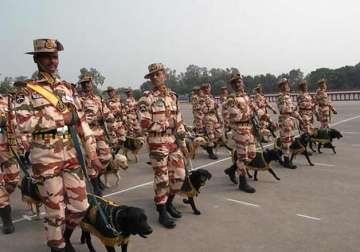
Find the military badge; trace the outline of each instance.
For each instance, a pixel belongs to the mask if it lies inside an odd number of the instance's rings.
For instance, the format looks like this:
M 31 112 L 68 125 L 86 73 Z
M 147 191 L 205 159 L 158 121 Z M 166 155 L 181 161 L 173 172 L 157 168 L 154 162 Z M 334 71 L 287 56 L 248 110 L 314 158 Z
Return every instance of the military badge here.
M 43 97 L 39 94 L 34 92 L 34 93 L 31 94 L 32 99 L 37 99 Z
M 47 40 L 45 43 L 45 47 L 48 49 L 52 49 L 56 47 L 56 44 L 55 46 L 52 40 Z
M 60 112 L 64 112 L 66 109 L 66 107 L 64 103 L 60 100 L 59 100 L 56 106 L 56 107 Z

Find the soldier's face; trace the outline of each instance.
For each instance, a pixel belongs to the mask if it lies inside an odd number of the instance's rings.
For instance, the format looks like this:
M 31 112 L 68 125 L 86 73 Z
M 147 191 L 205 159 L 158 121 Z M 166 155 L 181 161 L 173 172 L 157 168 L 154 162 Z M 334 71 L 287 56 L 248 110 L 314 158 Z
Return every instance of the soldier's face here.
M 158 88 L 165 84 L 166 76 L 164 71 L 160 71 L 153 73 L 150 77 L 150 79 L 153 85 Z
M 244 82 L 242 80 L 238 80 L 238 81 L 232 83 L 232 88 L 236 91 L 244 90 Z
M 227 96 L 228 94 L 228 90 L 227 89 L 223 89 L 221 93 L 223 96 Z
M 127 97 L 132 97 L 132 92 L 126 92 Z
M 42 53 L 37 54 L 34 58 L 35 63 L 37 63 L 39 70 L 44 72 L 52 74 L 57 72 L 58 65 L 59 63 L 58 54 L 59 53 L 56 52 Z
M 115 95 L 115 90 L 111 90 L 107 92 L 109 93 L 108 94 L 110 98 L 113 98 Z
M 89 81 L 89 82 L 82 83 L 82 87 L 84 92 L 89 93 L 87 92 L 92 92 L 93 90 L 92 82 Z
M 321 85 L 320 83 L 320 87 L 325 90 L 327 89 L 327 87 L 326 83 L 322 83 Z

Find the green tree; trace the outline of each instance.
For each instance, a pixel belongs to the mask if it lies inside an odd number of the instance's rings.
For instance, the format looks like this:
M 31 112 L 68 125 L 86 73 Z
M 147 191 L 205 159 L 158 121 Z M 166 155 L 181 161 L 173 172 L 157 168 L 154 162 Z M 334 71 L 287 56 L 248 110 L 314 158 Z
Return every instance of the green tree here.
M 85 75 L 89 75 L 92 76 L 93 80 L 93 83 L 96 87 L 101 86 L 104 84 L 105 78 L 98 70 L 94 68 L 90 68 L 89 70 L 86 68 L 81 68 L 80 71 L 80 75 L 78 77 L 80 81 Z

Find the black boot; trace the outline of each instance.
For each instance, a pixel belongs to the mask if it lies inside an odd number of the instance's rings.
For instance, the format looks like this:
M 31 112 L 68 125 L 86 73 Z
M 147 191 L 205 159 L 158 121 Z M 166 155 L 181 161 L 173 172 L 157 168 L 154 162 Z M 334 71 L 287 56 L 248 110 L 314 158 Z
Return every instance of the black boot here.
M 65 248 L 51 248 L 51 252 L 66 252 Z
M 4 234 L 10 234 L 14 232 L 15 230 L 15 228 L 12 221 L 11 213 L 11 209 L 10 205 L 7 206 L 3 208 L 0 208 L 0 216 L 2 220 L 3 224 L 2 231 Z
M 283 167 L 291 169 L 295 169 L 298 168 L 294 165 L 293 164 L 291 160 L 289 159 L 290 158 L 285 156 L 284 159 Z
M 67 227 L 66 226 L 64 233 L 65 247 L 65 252 L 76 252 L 76 251 L 72 245 L 70 239 L 71 236 L 74 230 L 75 229 L 71 229 Z
M 240 175 L 239 178 L 239 190 L 249 193 L 254 193 L 256 191 L 255 188 L 251 187 L 247 182 L 246 176 L 244 175 Z
M 207 145 L 206 150 L 208 154 L 210 159 L 216 160 L 219 158 L 214 154 L 213 149 L 213 147 L 211 147 L 208 146 Z
M 174 199 L 175 195 L 169 195 L 166 203 L 166 209 L 169 214 L 174 218 L 181 218 L 182 216 L 181 212 L 180 212 L 174 207 L 172 203 Z
M 93 188 L 93 193 L 96 195 L 101 197 L 102 195 L 102 191 L 99 186 L 98 183 L 98 182 L 97 178 L 94 178 L 90 180 Z
M 170 218 L 167 213 L 166 209 L 165 204 L 160 204 L 156 206 L 159 213 L 159 223 L 165 227 L 169 229 L 171 229 L 175 227 L 176 225 L 173 219 Z
M 235 184 L 238 184 L 237 178 L 235 172 L 236 174 L 236 166 L 234 163 L 232 166 L 224 170 L 224 173 L 229 176 L 230 180 Z

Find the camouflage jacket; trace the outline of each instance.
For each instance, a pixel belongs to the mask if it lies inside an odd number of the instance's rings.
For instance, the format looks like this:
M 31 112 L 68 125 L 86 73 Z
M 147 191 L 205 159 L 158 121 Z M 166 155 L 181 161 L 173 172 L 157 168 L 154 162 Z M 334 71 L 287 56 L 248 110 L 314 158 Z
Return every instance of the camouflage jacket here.
M 297 102 L 299 111 L 312 111 L 314 108 L 314 104 L 315 106 L 312 96 L 307 92 L 300 92 L 298 96 L 297 97 Z
M 137 110 L 137 103 L 134 97 L 129 97 L 125 99 L 124 109 L 125 115 L 132 114 L 136 114 Z
M 228 108 L 230 124 L 232 128 L 236 128 L 237 127 L 237 123 L 249 123 L 250 120 L 253 114 L 253 105 L 249 97 L 245 92 L 240 91 L 228 96 L 227 106 Z
M 84 94 L 81 97 L 82 106 L 83 106 L 87 123 L 89 124 L 92 129 L 98 129 L 102 127 L 101 125 L 101 121 L 103 120 L 107 122 L 112 122 L 114 121 L 114 117 L 110 110 L 102 99 L 102 98 L 93 94 Z
M 106 101 L 106 104 L 109 109 L 114 116 L 117 121 L 122 119 L 123 116 L 122 113 L 123 106 L 120 100 L 120 97 L 116 96 L 112 98 L 109 97 Z
M 176 93 L 172 91 L 166 87 L 165 91 L 161 92 L 157 89 L 153 89 L 150 93 L 149 96 L 142 100 L 142 101 L 139 105 L 139 110 L 140 126 L 151 135 L 153 133 L 167 134 L 174 137 L 173 141 L 177 135 L 179 141 L 178 144 L 182 147 L 186 146 L 184 137 L 185 135 L 185 128 L 183 124 L 182 116 L 178 108 L 178 100 Z
M 201 108 L 202 112 L 206 115 L 208 114 L 212 114 L 216 113 L 216 111 L 218 107 L 218 105 L 212 95 L 204 95 L 202 98 L 204 102 L 205 106 L 202 105 Z M 200 104 L 199 105 L 200 107 Z
M 291 96 L 287 93 L 280 93 L 278 97 L 277 98 L 277 104 L 280 115 L 280 117 L 288 116 L 292 116 L 296 118 L 298 118 L 300 117 L 298 113 L 298 112 L 295 111 L 295 107 L 292 101 L 292 100 Z
M 46 98 L 24 85 L 23 87 L 18 88 L 15 99 L 14 105 L 17 127 L 21 135 L 22 141 L 28 141 L 28 135 L 44 132 L 64 127 L 65 125 L 63 113 L 50 103 Z M 79 97 L 73 86 L 69 83 L 62 81 L 55 76 L 45 73 L 39 73 L 39 80 L 27 80 L 25 84 L 29 83 L 38 85 L 46 89 L 60 98 L 64 104 L 68 104 L 77 110 L 79 118 L 77 125 L 76 123 L 77 130 L 83 142 L 86 153 L 89 159 L 93 160 L 97 158 L 96 151 L 96 142 L 93 133 L 86 122 Z
M 331 104 L 329 100 L 328 95 L 325 89 L 318 88 L 316 92 L 315 97 L 316 104 L 320 106 L 321 107 L 331 107 Z

